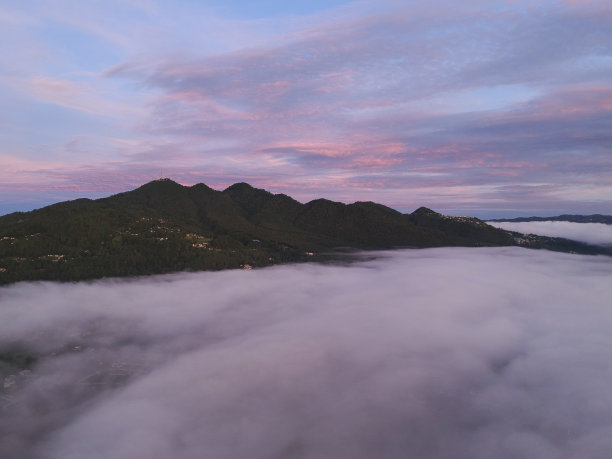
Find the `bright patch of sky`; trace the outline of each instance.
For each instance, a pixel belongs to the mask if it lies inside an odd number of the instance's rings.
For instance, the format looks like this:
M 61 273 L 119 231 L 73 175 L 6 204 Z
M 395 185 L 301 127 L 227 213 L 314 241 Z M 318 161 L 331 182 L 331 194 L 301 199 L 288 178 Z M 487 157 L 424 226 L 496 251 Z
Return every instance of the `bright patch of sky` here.
M 411 103 L 412 108 L 435 113 L 444 113 L 448 114 L 459 113 L 467 113 L 475 111 L 482 111 L 503 109 L 522 104 L 538 96 L 541 91 L 526 85 L 505 85 L 486 87 L 470 88 L 462 90 L 457 90 L 441 93 L 431 98 Z
M 296 1 L 276 0 L 243 0 L 241 1 L 214 1 L 209 3 L 215 6 L 215 10 L 227 17 L 232 17 L 240 19 L 257 19 L 280 18 L 286 16 L 293 16 L 310 15 L 336 7 L 353 3 L 349 0 L 300 0 Z M 202 2 L 195 1 L 187 2 L 196 5 Z

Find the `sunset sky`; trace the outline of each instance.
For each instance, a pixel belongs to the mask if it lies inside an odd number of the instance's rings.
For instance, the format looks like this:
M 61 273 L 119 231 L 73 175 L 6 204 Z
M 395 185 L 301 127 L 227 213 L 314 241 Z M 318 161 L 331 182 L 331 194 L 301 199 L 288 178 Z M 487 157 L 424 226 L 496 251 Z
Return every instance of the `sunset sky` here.
M 34 208 L 67 199 L 109 196 L 165 175 L 187 186 L 202 182 L 220 190 L 239 180 L 304 201 L 320 197 L 347 202 L 370 199 L 409 213 L 422 204 L 444 213 L 486 217 L 612 212 L 612 2 L 608 0 L 477 0 L 255 1 L 57 0 L 53 1 L 3 0 L 0 8 L 0 214 Z

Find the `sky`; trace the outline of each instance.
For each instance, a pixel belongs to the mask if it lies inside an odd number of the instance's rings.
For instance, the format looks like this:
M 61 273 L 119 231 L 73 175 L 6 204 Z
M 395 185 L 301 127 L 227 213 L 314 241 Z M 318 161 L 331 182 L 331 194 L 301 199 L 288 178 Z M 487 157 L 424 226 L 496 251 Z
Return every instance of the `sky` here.
M 441 212 L 487 218 L 570 213 L 612 213 L 612 3 L 608 0 L 472 0 L 280 1 L 108 0 L 103 2 L 3 0 L 0 5 L 0 115 L 0 214 L 80 197 L 99 197 L 125 191 L 164 175 L 188 186 L 201 182 L 219 190 L 241 181 L 304 201 L 322 197 L 347 202 L 369 199 L 408 213 L 423 205 Z
M 22 283 L 0 288 L 0 346 L 16 342 L 44 356 L 0 398 L 0 455 L 4 457 L 118 459 L 140 457 L 155 459 L 236 458 L 394 458 L 463 459 L 607 459 L 612 448 L 612 428 L 610 304 L 612 267 L 608 257 L 575 255 L 515 248 L 449 248 L 367 253 L 369 260 L 341 265 L 297 264 L 260 269 L 175 274 L 137 279 L 65 284 L 46 282 Z

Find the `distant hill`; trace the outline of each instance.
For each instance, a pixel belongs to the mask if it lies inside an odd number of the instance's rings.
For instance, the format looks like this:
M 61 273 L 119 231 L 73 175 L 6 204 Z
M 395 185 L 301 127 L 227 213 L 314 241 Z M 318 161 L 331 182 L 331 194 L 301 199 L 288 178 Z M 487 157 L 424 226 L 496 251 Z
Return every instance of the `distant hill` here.
M 529 222 L 552 221 L 562 221 L 580 223 L 600 223 L 612 225 L 612 216 L 608 215 L 595 214 L 591 215 L 581 215 L 565 214 L 553 217 L 522 217 L 510 219 L 499 219 L 487 220 L 491 222 Z
M 522 245 L 530 247 L 584 253 L 600 253 L 597 248 L 564 239 L 522 235 L 495 228 L 475 218 L 445 216 L 423 207 L 408 215 L 372 202 L 342 203 L 319 199 L 303 204 L 283 194 L 274 194 L 239 182 L 220 192 L 202 184 L 186 187 L 168 179 L 160 179 L 146 184 L 134 190 L 98 200 L 81 199 L 63 202 L 25 213 L 19 212 L 0 217 L 0 284 L 26 280 L 53 280 L 72 281 L 105 277 L 144 275 L 189 270 L 208 270 L 269 265 L 286 262 L 321 260 L 340 247 L 358 249 L 383 249 L 401 247 L 467 246 L 472 247 Z

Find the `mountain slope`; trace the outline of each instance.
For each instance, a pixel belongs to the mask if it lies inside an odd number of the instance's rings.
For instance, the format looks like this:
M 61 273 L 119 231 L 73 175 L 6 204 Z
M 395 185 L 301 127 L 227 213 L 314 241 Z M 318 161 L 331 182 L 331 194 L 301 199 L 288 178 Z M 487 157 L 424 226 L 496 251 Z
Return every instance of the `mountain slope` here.
M 54 279 L 71 281 L 111 276 L 142 275 L 187 270 L 209 270 L 239 267 L 243 265 L 263 266 L 290 261 L 318 259 L 316 254 L 340 247 L 363 249 L 380 249 L 397 247 L 476 246 L 517 245 L 517 237 L 509 232 L 489 226 L 479 220 L 463 217 L 447 217 L 422 207 L 411 214 L 404 214 L 379 204 L 368 202 L 346 204 L 319 199 L 303 204 L 283 194 L 273 194 L 244 183 L 235 184 L 223 191 L 215 191 L 202 183 L 188 188 L 166 178 L 145 184 L 134 190 L 98 200 L 81 199 L 64 202 L 26 213 L 15 213 L 0 217 L 0 284 L 24 280 Z M 588 250 L 580 247 L 563 245 L 560 250 Z M 539 239 L 529 245 L 535 247 L 543 242 Z

